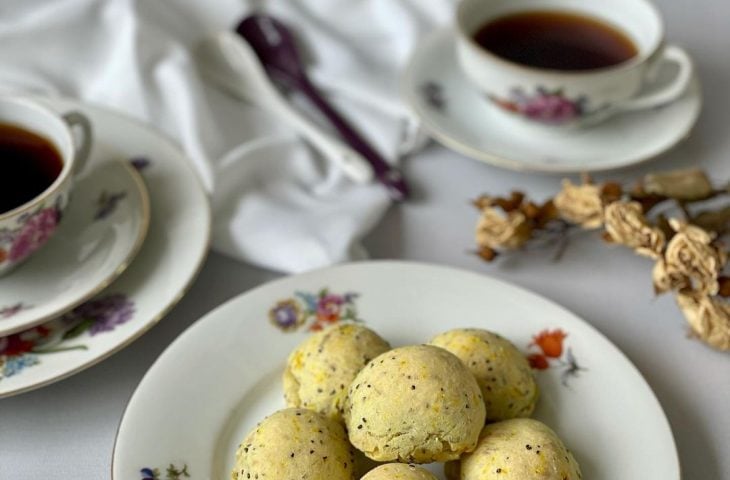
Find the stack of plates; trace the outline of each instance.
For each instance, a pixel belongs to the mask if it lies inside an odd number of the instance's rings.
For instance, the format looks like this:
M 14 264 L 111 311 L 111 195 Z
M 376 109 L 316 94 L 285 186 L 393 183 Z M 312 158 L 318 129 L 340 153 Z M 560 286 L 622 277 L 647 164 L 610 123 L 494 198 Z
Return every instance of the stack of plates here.
M 175 145 L 145 125 L 111 112 L 65 100 L 45 100 L 48 106 L 60 112 L 78 110 L 86 114 L 94 126 L 95 144 L 88 164 L 74 189 L 73 196 L 58 231 L 43 249 L 15 271 L 0 279 L 0 397 L 12 395 L 48 384 L 76 373 L 98 362 L 132 342 L 163 317 L 182 296 L 200 268 L 208 248 L 211 218 L 207 196 L 186 159 Z

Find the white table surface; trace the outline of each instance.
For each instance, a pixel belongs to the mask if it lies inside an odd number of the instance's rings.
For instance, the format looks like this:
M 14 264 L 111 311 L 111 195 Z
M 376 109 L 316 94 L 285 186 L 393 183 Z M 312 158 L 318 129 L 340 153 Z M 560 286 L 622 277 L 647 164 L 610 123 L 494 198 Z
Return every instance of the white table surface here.
M 484 273 L 527 287 L 567 307 L 600 330 L 635 363 L 657 395 L 671 423 L 686 480 L 730 480 L 730 354 L 717 352 L 688 337 L 685 322 L 669 296 L 654 299 L 650 278 L 651 263 L 625 249 L 604 246 L 595 236 L 587 235 L 575 239 L 560 263 L 552 263 L 548 250 L 523 254 L 488 265 L 469 254 L 476 214 L 467 201 L 481 192 L 505 193 L 515 186 L 540 199 L 559 189 L 558 177 L 513 173 L 482 165 L 435 145 L 408 161 L 404 168 L 416 194 L 414 200 L 394 207 L 365 242 L 374 259 L 395 258 L 449 265 Z M 161 323 L 128 348 L 80 374 L 36 391 L 0 401 L 0 479 L 101 479 L 110 477 L 110 462 L 116 430 L 127 401 L 142 376 L 167 345 L 195 320 L 227 299 L 278 276 L 212 253 L 191 291 Z M 708 169 L 718 182 L 730 179 L 730 103 L 728 99 L 730 64 L 728 60 L 730 3 L 714 0 L 695 2 L 665 0 L 657 2 L 665 17 L 670 39 L 686 47 L 695 58 L 705 93 L 705 108 L 693 135 L 680 147 L 643 167 L 597 177 L 628 180 L 652 169 L 698 164 Z

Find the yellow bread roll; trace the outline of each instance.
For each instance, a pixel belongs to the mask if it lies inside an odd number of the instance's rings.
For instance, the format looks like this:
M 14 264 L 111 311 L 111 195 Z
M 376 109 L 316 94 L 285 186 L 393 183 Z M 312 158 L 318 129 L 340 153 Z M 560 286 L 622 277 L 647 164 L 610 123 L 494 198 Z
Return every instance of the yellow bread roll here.
M 341 420 L 348 387 L 359 371 L 372 359 L 391 348 L 389 344 L 374 332 L 366 327 L 356 324 L 338 324 L 307 338 L 290 354 L 283 377 L 284 395 L 287 406 L 308 408 L 319 412 L 335 420 Z
M 392 463 L 383 465 L 371 471 L 366 475 L 361 478 L 361 480 L 438 480 L 435 476 L 426 470 L 413 464 Z
M 582 478 L 579 466 L 571 453 L 553 431 L 543 423 L 533 419 L 511 419 L 487 425 L 482 432 L 476 450 L 462 457 L 460 468 L 460 480 L 578 480 Z
M 281 480 L 302 478 L 302 473 L 307 472 L 308 478 L 332 480 L 354 480 L 353 452 L 342 426 L 318 413 L 307 409 L 290 408 L 278 411 L 265 419 L 248 434 L 237 449 L 235 466 L 231 474 L 232 480 L 267 479 L 276 479 Z
M 350 386 L 344 416 L 351 443 L 370 458 L 379 461 L 399 461 L 411 463 L 426 463 L 451 460 L 474 448 L 485 419 L 485 409 L 478 384 L 473 376 L 457 357 L 443 349 L 428 344 L 398 348 L 380 355 L 362 369 Z
M 481 329 L 455 329 L 441 334 L 432 339 L 430 343 L 445 349 L 457 356 L 467 367 L 477 380 L 485 402 L 488 422 L 528 416 L 533 412 L 539 396 L 539 390 L 531 368 L 524 355 L 508 340 L 494 333 Z

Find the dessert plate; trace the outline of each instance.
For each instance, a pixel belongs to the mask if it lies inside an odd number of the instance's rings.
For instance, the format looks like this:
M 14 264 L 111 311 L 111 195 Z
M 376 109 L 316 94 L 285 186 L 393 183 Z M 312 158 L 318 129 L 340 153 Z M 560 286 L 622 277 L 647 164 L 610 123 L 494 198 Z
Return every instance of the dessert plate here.
M 531 358 L 542 394 L 534 416 L 551 426 L 574 452 L 586 479 L 605 480 L 624 478 L 651 480 L 680 480 L 680 471 L 675 443 L 664 412 L 645 380 L 625 356 L 598 331 L 558 305 L 525 290 L 482 275 L 447 268 L 403 262 L 374 262 L 340 266 L 275 281 L 238 296 L 205 316 L 176 339 L 150 368 L 131 398 L 121 422 L 113 452 L 112 479 L 155 478 L 155 473 L 184 472 L 196 479 L 229 479 L 237 446 L 255 423 L 284 406 L 281 377 L 289 352 L 312 331 L 340 321 L 361 320 L 395 346 L 425 342 L 438 333 L 457 327 L 479 327 L 493 330 L 510 339 Z M 442 466 L 432 464 L 429 468 L 443 480 Z M 561 352 L 539 345 L 560 344 Z
M 148 194 L 141 176 L 128 162 L 112 161 L 100 155 L 93 155 L 90 160 L 82 177 L 77 181 L 68 207 L 56 233 L 42 249 L 14 271 L 0 279 L 0 336 L 5 336 L 31 327 L 65 313 L 104 289 L 125 270 L 141 247 L 149 227 L 150 211 Z M 43 228 L 50 228 L 45 222 L 27 222 L 27 244 Z M 46 215 L 46 211 L 39 211 L 36 216 Z
M 454 30 L 446 29 L 435 32 L 419 44 L 402 79 L 403 95 L 430 135 L 446 147 L 472 158 L 500 167 L 516 170 L 559 173 L 602 171 L 626 167 L 650 160 L 673 147 L 687 136 L 698 118 L 702 102 L 699 80 L 694 78 L 685 94 L 678 100 L 660 108 L 617 115 L 601 123 L 585 128 L 557 128 L 531 124 L 492 105 L 463 75 L 457 61 Z
M 0 397 L 31 390 L 72 375 L 102 360 L 128 345 L 158 322 L 182 297 L 199 271 L 208 250 L 211 226 L 211 217 L 208 199 L 197 176 L 178 147 L 150 126 L 111 111 L 70 100 L 45 100 L 49 107 L 62 111 L 79 110 L 89 117 L 95 128 L 95 145 L 91 156 L 94 164 L 123 161 L 130 162 L 141 174 L 150 195 L 151 219 L 147 237 L 135 260 L 121 276 L 97 296 L 58 318 L 19 333 L 0 338 Z

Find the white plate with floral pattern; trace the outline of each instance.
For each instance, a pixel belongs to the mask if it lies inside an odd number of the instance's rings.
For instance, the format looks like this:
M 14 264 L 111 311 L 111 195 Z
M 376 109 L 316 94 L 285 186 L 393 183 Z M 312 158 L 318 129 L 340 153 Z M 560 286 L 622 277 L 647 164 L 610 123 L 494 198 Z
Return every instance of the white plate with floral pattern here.
M 142 178 L 129 162 L 111 161 L 99 155 L 92 156 L 84 172 L 75 185 L 70 202 L 60 223 L 60 211 L 53 206 L 32 213 L 29 220 L 24 221 L 21 233 L 7 254 L 11 259 L 13 254 L 22 256 L 25 251 L 34 249 L 36 240 L 55 230 L 55 234 L 42 249 L 13 271 L 0 279 L 0 336 L 5 336 L 32 327 L 61 315 L 94 296 L 105 288 L 125 270 L 139 250 L 147 233 L 150 217 L 149 197 Z
M 151 219 L 146 240 L 132 263 L 122 275 L 97 296 L 60 317 L 19 333 L 0 338 L 0 398 L 43 386 L 76 373 L 100 361 L 129 344 L 158 322 L 182 297 L 201 267 L 209 246 L 211 217 L 208 199 L 198 178 L 177 146 L 147 125 L 117 113 L 69 100 L 44 100 L 50 107 L 60 111 L 79 110 L 88 116 L 94 125 L 95 144 L 90 161 L 99 165 L 109 162 L 127 161 L 140 172 L 150 195 Z
M 120 425 L 113 455 L 112 476 L 115 480 L 171 478 L 214 479 L 229 478 L 238 444 L 248 431 L 265 416 L 284 406 L 281 376 L 289 352 L 313 330 L 341 321 L 362 321 L 396 346 L 425 342 L 439 332 L 458 327 L 482 327 L 501 333 L 523 350 L 535 368 L 542 395 L 534 415 L 555 429 L 575 455 L 583 469 L 583 478 L 595 480 L 635 479 L 650 480 L 680 480 L 679 462 L 670 426 L 653 392 L 631 362 L 597 330 L 556 304 L 522 289 L 481 275 L 442 267 L 400 262 L 374 262 L 340 266 L 282 279 L 244 293 L 206 315 L 175 340 L 148 371 L 131 398 Z M 441 467 L 433 464 L 430 468 L 442 479 Z
M 673 147 L 688 136 L 700 113 L 702 101 L 699 81 L 694 78 L 685 94 L 675 102 L 659 108 L 619 115 L 593 126 L 582 128 L 565 128 L 534 125 L 513 114 L 504 112 L 474 88 L 460 71 L 455 51 L 455 36 L 452 29 L 444 29 L 434 33 L 419 44 L 402 79 L 403 95 L 426 129 L 439 143 L 464 155 L 500 167 L 516 170 L 563 173 L 610 170 L 629 166 L 650 160 Z M 505 107 L 515 110 L 529 112 L 535 110 L 544 117 L 546 110 L 567 101 L 557 92 L 542 92 L 534 98 L 521 97 Z M 579 106 L 568 105 L 570 111 L 579 111 Z M 670 78 L 672 72 L 663 72 Z M 663 81 L 661 74 L 657 84 Z

